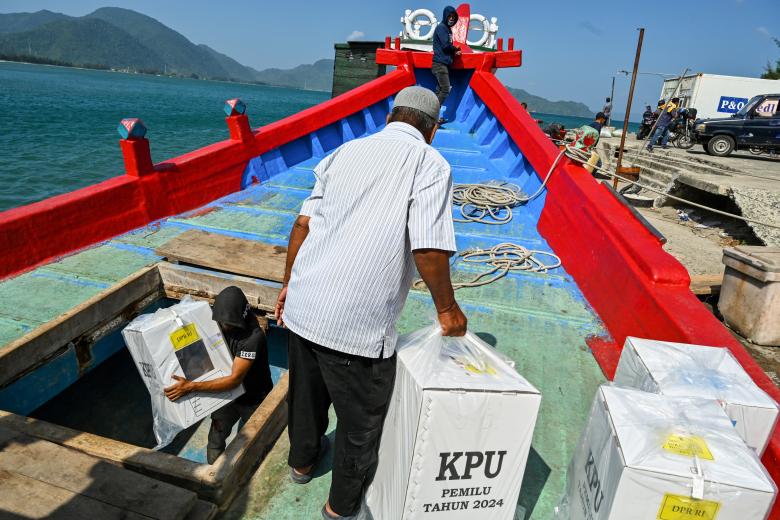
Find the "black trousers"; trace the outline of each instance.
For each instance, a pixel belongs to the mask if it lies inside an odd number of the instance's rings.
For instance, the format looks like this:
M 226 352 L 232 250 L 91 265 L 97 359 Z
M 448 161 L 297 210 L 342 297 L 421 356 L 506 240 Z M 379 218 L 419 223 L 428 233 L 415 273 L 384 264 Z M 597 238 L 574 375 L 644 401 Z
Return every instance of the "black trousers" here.
M 233 401 L 211 414 L 211 426 L 208 434 L 207 451 L 207 462 L 212 465 L 224 451 L 226 446 L 226 440 L 230 434 L 235 423 L 241 420 L 239 428 L 245 424 L 260 404 L 243 404 Z
M 379 441 L 394 382 L 396 358 L 374 359 L 348 355 L 316 345 L 290 331 L 288 345 L 290 387 L 288 392 L 290 449 L 288 462 L 291 467 L 304 468 L 315 463 L 319 450 L 321 437 L 327 430 L 329 406 L 333 404 L 337 418 L 331 487 L 329 497 L 330 506 L 340 516 L 354 515 L 359 508 L 363 491 L 373 477 L 377 464 Z
M 435 92 L 440 104 L 443 105 L 451 90 L 451 85 L 448 66 L 437 62 L 433 62 L 431 70 L 434 77 L 437 83 L 437 88 Z

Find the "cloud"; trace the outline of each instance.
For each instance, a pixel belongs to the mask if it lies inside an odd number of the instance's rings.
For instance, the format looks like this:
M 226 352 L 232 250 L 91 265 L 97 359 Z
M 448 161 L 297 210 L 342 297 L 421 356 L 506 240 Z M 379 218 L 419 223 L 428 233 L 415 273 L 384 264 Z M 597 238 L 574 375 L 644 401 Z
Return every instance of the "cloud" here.
M 358 30 L 354 30 L 347 36 L 346 40 L 349 41 L 359 40 L 365 36 L 365 32 Z
M 604 35 L 603 29 L 602 30 L 591 23 L 587 21 L 580 21 L 579 26 L 592 34 L 600 37 Z
M 766 38 L 771 38 L 772 36 L 768 29 L 767 28 L 763 26 L 755 27 L 755 31 L 763 36 L 768 37 Z

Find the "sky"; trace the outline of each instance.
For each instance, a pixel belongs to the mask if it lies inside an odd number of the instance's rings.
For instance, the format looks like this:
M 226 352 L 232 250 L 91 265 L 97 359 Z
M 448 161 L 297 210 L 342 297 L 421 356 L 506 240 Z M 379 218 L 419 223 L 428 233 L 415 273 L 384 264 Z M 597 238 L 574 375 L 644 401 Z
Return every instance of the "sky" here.
M 524 55 L 522 68 L 501 70 L 498 74 L 504 83 L 553 100 L 579 100 L 593 109 L 601 108 L 615 78 L 614 114 L 624 114 L 630 78 L 618 71 L 632 69 L 639 27 L 646 28 L 639 71 L 674 76 L 689 68 L 692 72 L 758 77 L 768 62 L 780 59 L 780 51 L 771 38 L 780 36 L 780 0 L 690 0 L 683 2 L 612 0 L 572 1 L 486 0 L 472 3 L 472 12 L 498 18 L 499 37 L 513 37 Z M 0 12 L 36 11 L 43 8 L 79 17 L 106 5 L 125 7 L 152 16 L 196 43 L 203 43 L 257 69 L 272 67 L 287 68 L 333 56 L 333 43 L 348 39 L 381 40 L 387 35 L 397 35 L 401 28 L 400 20 L 406 8 L 428 8 L 438 14 L 447 3 L 437 0 L 417 3 L 369 0 L 298 1 L 214 0 L 0 0 Z M 639 74 L 631 119 L 637 119 L 642 106 L 658 101 L 662 79 L 656 74 Z

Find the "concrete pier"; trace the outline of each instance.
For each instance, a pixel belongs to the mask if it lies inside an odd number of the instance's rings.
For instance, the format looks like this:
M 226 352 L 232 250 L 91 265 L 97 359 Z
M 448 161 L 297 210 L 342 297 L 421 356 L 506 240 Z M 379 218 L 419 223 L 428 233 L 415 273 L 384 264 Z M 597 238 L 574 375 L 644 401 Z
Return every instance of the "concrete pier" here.
M 757 156 L 745 151 L 736 152 L 728 157 L 716 157 L 708 155 L 699 144 L 688 150 L 671 147 L 666 151 L 656 146 L 652 154 L 645 150 L 637 157 L 638 148 L 646 146 L 646 141 L 638 141 L 632 133 L 627 139 L 623 165 L 629 166 L 635 165 L 641 167 L 640 182 L 670 194 L 687 198 L 716 200 L 711 196 L 722 196 L 734 203 L 743 216 L 764 222 L 780 225 L 780 160 L 765 155 Z M 757 224 L 748 224 L 756 235 L 765 245 L 780 245 L 780 230 Z M 616 161 L 613 156 L 619 145 L 619 138 L 602 138 L 598 145 L 604 162 L 614 165 Z M 668 202 L 668 198 L 644 189 L 639 195 L 652 198 L 655 207 L 663 206 Z M 718 207 L 728 212 L 728 201 L 723 200 L 725 207 Z

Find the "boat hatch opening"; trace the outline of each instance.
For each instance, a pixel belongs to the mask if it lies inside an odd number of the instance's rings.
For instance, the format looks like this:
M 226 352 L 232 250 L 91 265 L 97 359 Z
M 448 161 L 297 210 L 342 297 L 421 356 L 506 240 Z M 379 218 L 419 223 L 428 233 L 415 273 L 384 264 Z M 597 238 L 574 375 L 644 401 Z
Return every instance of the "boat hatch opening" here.
M 66 446 L 197 492 L 202 498 L 221 504 L 229 503 L 242 480 L 248 477 L 274 443 L 286 424 L 287 364 L 287 330 L 273 326 L 268 329 L 268 346 L 274 389 L 240 430 L 235 426 L 224 453 L 212 466 L 206 463 L 206 445 L 210 421 L 208 417 L 180 433 L 171 444 L 159 451 L 150 449 L 156 444 L 153 433 L 150 397 L 121 335 L 121 330 L 135 316 L 171 306 L 184 295 L 212 301 L 215 293 L 204 289 L 203 280 L 221 273 L 198 268 L 199 278 L 180 274 L 182 270 L 192 272 L 192 268 L 162 262 L 137 273 L 88 302 L 74 313 L 60 317 L 43 335 L 62 346 L 41 360 L 26 344 L 16 345 L 20 351 L 14 363 L 28 363 L 23 371 L 0 388 L 0 425 L 35 437 Z M 74 321 L 89 321 L 89 331 L 70 338 L 69 332 L 75 330 Z M 260 308 L 257 319 L 264 325 L 268 323 Z M 31 336 L 28 345 L 34 347 L 39 339 Z M 122 302 L 118 311 L 114 301 Z M 178 273 L 172 286 L 173 273 Z M 249 297 L 255 305 L 257 298 Z

